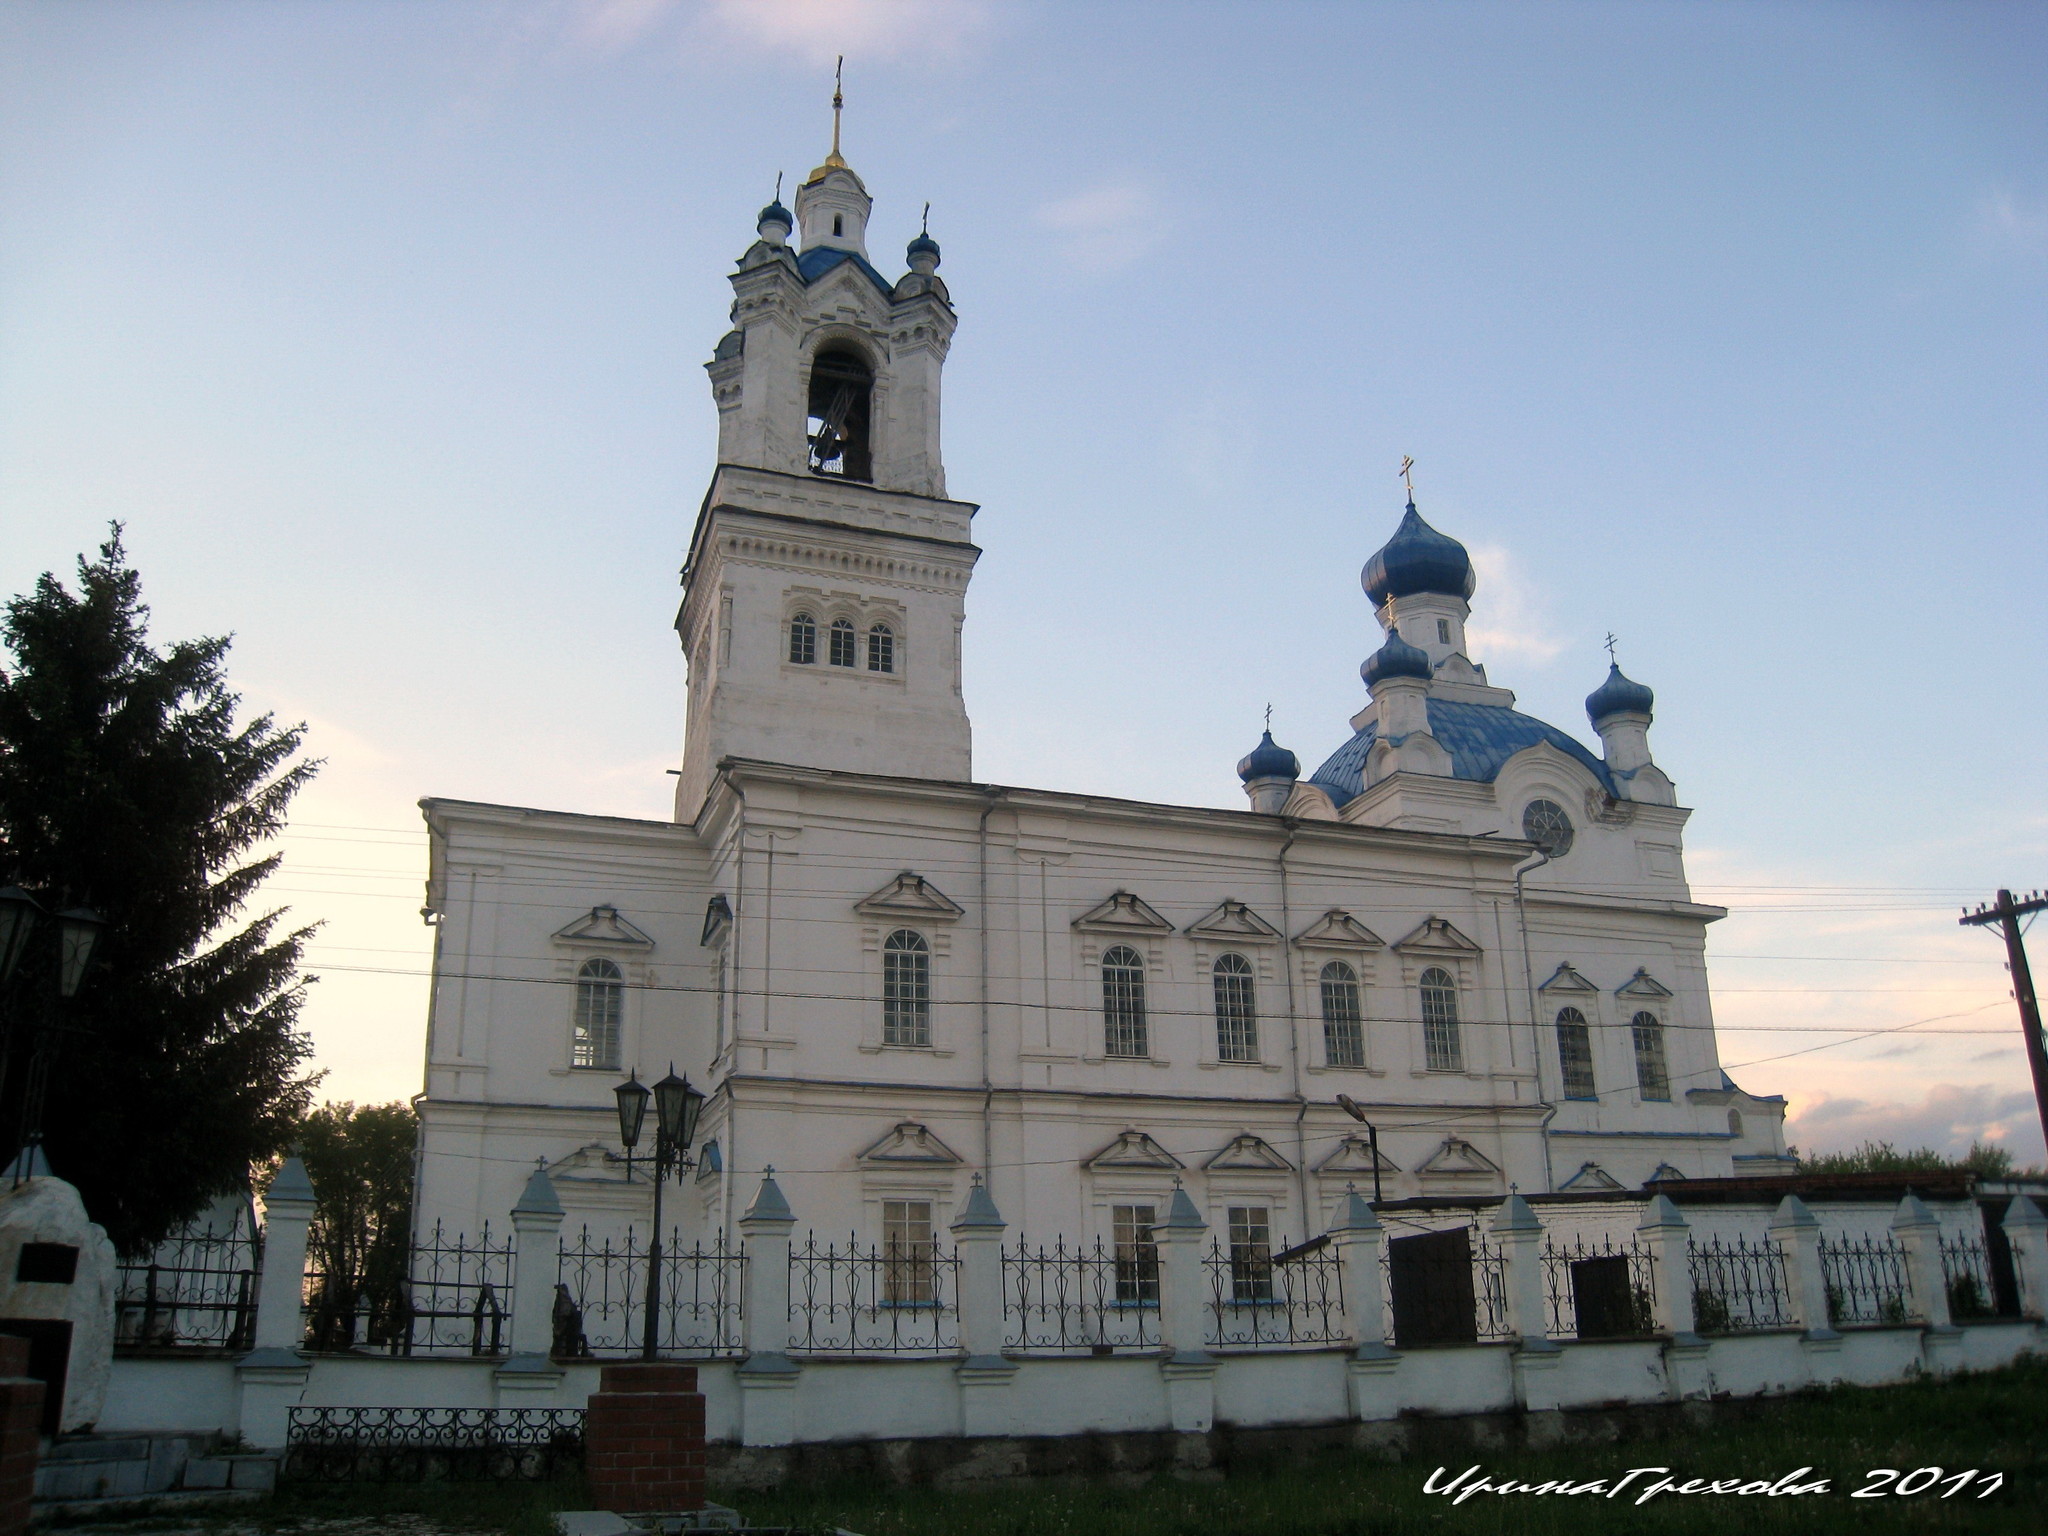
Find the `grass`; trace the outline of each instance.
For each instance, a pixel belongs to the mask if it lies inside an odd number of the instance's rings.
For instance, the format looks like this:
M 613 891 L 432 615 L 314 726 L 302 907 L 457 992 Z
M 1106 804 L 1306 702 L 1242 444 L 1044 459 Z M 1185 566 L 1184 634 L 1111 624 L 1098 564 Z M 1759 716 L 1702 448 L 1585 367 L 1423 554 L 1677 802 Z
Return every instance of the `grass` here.
M 1806 1466 L 1830 1491 L 1800 1497 L 1662 1496 L 1640 1506 L 1631 1502 L 1643 1479 L 1619 1498 L 1478 1495 L 1461 1504 L 1422 1492 L 1436 1457 L 1391 1464 L 1352 1453 L 1326 1453 L 1299 1463 L 1185 1481 L 1164 1475 L 1138 1485 L 1085 1482 L 901 1488 L 872 1483 L 791 1487 L 770 1492 L 711 1492 L 758 1525 L 837 1526 L 871 1536 L 1404 1536 L 1412 1532 L 1483 1536 L 1728 1536 L 1785 1529 L 1877 1536 L 1895 1532 L 2034 1536 L 2048 1526 L 2048 1361 L 2032 1358 L 1997 1372 L 1879 1389 L 1837 1388 L 1764 1404 L 1713 1426 L 1617 1444 L 1456 1456 L 1450 1474 L 1478 1462 L 1492 1481 L 1614 1478 L 1636 1466 L 1666 1466 L 1676 1478 L 1777 1478 Z M 269 1505 L 179 1527 L 260 1531 L 318 1530 L 329 1520 L 363 1521 L 362 1531 L 403 1533 L 412 1514 L 436 1529 L 550 1536 L 552 1510 L 591 1507 L 580 1479 L 554 1483 L 483 1486 L 288 1487 Z M 1940 1485 L 1913 1497 L 1849 1498 L 1872 1467 L 1923 1468 L 1999 1470 L 2005 1486 L 1980 1500 L 1973 1487 L 1943 1500 Z

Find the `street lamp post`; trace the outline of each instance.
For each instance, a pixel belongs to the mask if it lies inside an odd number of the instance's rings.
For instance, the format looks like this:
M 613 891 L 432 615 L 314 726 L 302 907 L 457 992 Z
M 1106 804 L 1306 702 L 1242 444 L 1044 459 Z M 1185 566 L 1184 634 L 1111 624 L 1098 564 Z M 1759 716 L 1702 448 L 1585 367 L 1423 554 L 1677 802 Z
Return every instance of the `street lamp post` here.
M 688 1156 L 705 1096 L 684 1078 L 676 1077 L 672 1063 L 669 1074 L 650 1089 L 638 1081 L 636 1071 L 615 1088 L 622 1144 L 627 1151 L 630 1171 L 631 1155 L 640 1139 L 650 1097 L 656 1110 L 656 1137 L 653 1161 L 654 1198 L 642 1352 L 643 1360 L 657 1360 L 660 1293 L 662 1186 L 667 1174 L 694 1166 Z
M 54 925 L 55 954 L 50 977 L 55 1000 L 43 1025 L 38 1031 L 24 1091 L 21 1118 L 21 1146 L 14 1166 L 16 1185 L 33 1169 L 35 1153 L 41 1142 L 43 1111 L 56 1044 L 64 1028 L 53 1015 L 78 994 L 106 921 L 88 907 L 73 907 L 49 916 L 31 895 L 16 885 L 0 890 L 0 987 L 9 982 L 36 935 Z M 12 1031 L 7 1044 L 11 1055 Z

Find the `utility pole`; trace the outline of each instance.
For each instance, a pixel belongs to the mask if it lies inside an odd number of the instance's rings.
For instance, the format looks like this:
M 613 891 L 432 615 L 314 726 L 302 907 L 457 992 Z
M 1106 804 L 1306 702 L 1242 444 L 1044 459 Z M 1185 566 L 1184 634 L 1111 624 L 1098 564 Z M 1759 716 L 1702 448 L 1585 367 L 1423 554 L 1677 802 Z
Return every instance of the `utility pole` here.
M 2019 917 L 2048 909 L 2048 895 L 2033 891 L 2026 899 L 2017 901 L 2009 890 L 2000 889 L 1995 903 L 1961 917 L 1960 925 L 1987 927 L 1995 923 L 2001 925 L 2008 952 L 2008 967 L 2020 1015 L 2044 1139 L 2048 1139 L 2048 1048 L 2044 1048 L 2041 1017 L 2021 934 Z

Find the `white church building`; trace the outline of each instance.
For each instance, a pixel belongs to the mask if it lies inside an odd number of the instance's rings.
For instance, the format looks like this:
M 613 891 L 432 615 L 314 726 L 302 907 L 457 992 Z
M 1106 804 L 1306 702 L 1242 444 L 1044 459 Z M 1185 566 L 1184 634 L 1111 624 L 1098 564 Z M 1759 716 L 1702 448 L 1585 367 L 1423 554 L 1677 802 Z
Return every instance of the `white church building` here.
M 977 505 L 950 497 L 941 455 L 941 375 L 957 322 L 934 240 L 920 234 L 893 282 L 866 251 L 871 196 L 836 148 L 785 207 L 771 203 L 733 274 L 732 324 L 708 364 L 719 452 L 689 546 L 676 627 L 688 661 L 688 694 L 673 820 L 647 821 L 436 798 L 422 803 L 431 836 L 428 912 L 437 925 L 419 1156 L 418 1224 L 469 1232 L 503 1221 L 537 1162 L 547 1166 L 574 1231 L 646 1227 L 652 1187 L 620 1154 L 613 1088 L 631 1070 L 646 1083 L 675 1068 L 708 1094 L 691 1171 L 664 1211 L 688 1240 L 730 1230 L 770 1165 L 802 1230 L 919 1240 L 948 1220 L 979 1173 L 1016 1236 L 1131 1243 L 1182 1184 L 1219 1234 L 1273 1244 L 1320 1233 L 1349 1184 L 1395 1199 L 1636 1188 L 1652 1179 L 1786 1171 L 1782 1099 L 1744 1093 L 1721 1070 L 1705 965 L 1705 931 L 1724 911 L 1692 899 L 1684 868 L 1685 811 L 1651 752 L 1652 692 L 1613 669 L 1586 703 L 1599 750 L 1529 715 L 1466 654 L 1473 563 L 1410 504 L 1363 572 L 1375 630 L 1360 646 L 1366 695 L 1342 745 L 1310 774 L 1268 734 L 1239 765 L 1248 803 L 1228 810 L 975 781 L 961 659 Z

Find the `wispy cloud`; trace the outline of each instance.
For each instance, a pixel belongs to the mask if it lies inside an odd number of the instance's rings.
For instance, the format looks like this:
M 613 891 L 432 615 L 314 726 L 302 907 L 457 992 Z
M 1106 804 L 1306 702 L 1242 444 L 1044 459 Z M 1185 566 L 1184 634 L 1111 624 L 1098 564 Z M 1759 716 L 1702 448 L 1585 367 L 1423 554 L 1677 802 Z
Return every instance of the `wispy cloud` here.
M 1787 1123 L 1787 1137 L 1807 1154 L 1851 1149 L 1868 1141 L 1889 1141 L 1903 1150 L 1927 1146 L 1951 1155 L 1963 1153 L 1976 1141 L 2009 1146 L 2020 1163 L 2038 1161 L 2041 1145 L 2032 1093 L 1983 1085 L 1936 1084 L 1917 1102 L 1878 1102 L 1821 1093 L 1797 1108 Z
M 794 56 L 813 66 L 830 65 L 839 53 L 867 61 L 957 59 L 975 52 L 989 37 L 994 21 L 993 7 L 982 0 L 708 0 L 693 9 L 700 23 L 733 43 Z M 642 4 L 645 0 L 607 0 L 615 5 Z
M 1978 205 L 1977 230 L 1980 240 L 1993 251 L 2048 258 L 2048 197 L 2030 198 L 2004 187 L 1988 192 Z
M 1523 578 L 1510 551 L 1501 545 L 1475 544 L 1468 549 L 1478 574 L 1474 608 L 1475 621 L 1467 624 L 1468 649 L 1476 662 L 1490 663 L 1503 657 L 1547 663 L 1563 652 L 1566 643 L 1552 632 L 1535 588 Z
M 1156 195 L 1133 175 L 1104 178 L 1066 197 L 1042 205 L 1037 211 L 1037 222 L 1054 233 L 1063 259 L 1071 266 L 1085 271 L 1104 272 L 1123 270 L 1137 263 L 1158 246 L 1165 233 Z

